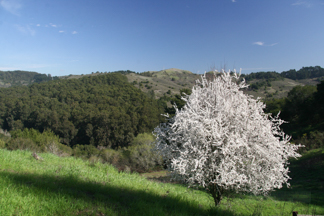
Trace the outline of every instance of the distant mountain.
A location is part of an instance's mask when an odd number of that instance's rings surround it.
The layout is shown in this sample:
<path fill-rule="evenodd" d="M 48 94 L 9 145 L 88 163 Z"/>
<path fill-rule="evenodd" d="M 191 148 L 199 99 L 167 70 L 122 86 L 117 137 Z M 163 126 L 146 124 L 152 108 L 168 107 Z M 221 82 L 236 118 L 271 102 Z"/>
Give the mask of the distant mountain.
<path fill-rule="evenodd" d="M 38 83 L 55 79 L 58 79 L 58 77 L 51 77 L 51 75 L 42 74 L 35 72 L 16 70 L 14 71 L 0 71 L 0 87 L 4 87 L 21 86 L 26 86 L 31 84 L 35 82 Z"/>

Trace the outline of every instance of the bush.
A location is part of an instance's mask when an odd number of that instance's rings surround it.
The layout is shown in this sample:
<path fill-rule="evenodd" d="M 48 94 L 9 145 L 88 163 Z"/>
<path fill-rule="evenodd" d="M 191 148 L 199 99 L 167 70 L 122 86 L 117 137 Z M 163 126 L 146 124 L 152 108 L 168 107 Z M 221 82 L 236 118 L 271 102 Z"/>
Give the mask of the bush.
<path fill-rule="evenodd" d="M 299 144 L 299 143 L 305 146 L 304 148 L 300 148 L 298 153 L 302 153 L 313 149 L 317 149 L 323 147 L 324 147 L 324 132 L 314 131 L 312 132 L 310 132 L 307 136 L 306 132 L 300 139 L 295 140 L 295 143 Z"/>
<path fill-rule="evenodd" d="M 25 128 L 24 130 L 15 130 L 11 132 L 12 139 L 8 143 L 7 148 L 11 150 L 15 150 L 17 149 L 34 151 L 41 152 L 47 152 L 52 153 L 59 156 L 70 156 L 73 150 L 69 147 L 60 143 L 59 136 L 55 135 L 52 131 L 46 130 L 42 133 L 34 129 L 29 129 Z"/>
<path fill-rule="evenodd" d="M 31 151 L 38 152 L 42 151 L 43 149 L 42 150 L 39 146 L 38 147 L 34 141 L 28 138 L 27 138 L 17 137 L 19 138 L 14 138 L 9 141 L 6 146 L 7 149 L 10 150 L 19 150 L 17 149 L 23 150 L 27 150 Z"/>
<path fill-rule="evenodd" d="M 101 158 L 97 156 L 91 156 L 89 159 L 89 161 L 91 165 L 96 165 L 94 164 L 98 163 L 102 162 Z"/>
<path fill-rule="evenodd" d="M 121 160 L 122 156 L 122 154 L 118 151 L 111 149 L 105 149 L 101 151 L 99 155 L 101 159 L 102 159 L 104 163 L 108 163 L 114 165 L 118 165 L 120 160 Z"/>
<path fill-rule="evenodd" d="M 1 129 L 0 130 L 0 137 L 9 137 L 10 139 L 11 135 L 8 131 Z"/>
<path fill-rule="evenodd" d="M 64 156 L 71 156 L 72 154 L 72 149 L 70 147 L 60 143 L 52 142 L 51 143 L 47 143 L 45 146 L 45 151 L 51 153 L 52 153 L 56 155 L 61 157 Z"/>
<path fill-rule="evenodd" d="M 146 145 L 151 143 L 154 142 L 155 139 L 153 135 L 148 133 L 141 133 L 143 134 L 138 134 L 137 137 L 135 137 L 131 144 L 132 145 L 142 145 L 142 144 Z"/>
<path fill-rule="evenodd" d="M 148 143 L 144 144 L 130 146 L 128 149 L 129 155 L 129 161 L 132 171 L 143 172 L 147 172 L 151 171 L 155 169 L 161 169 L 162 167 L 162 157 L 157 154 L 154 150 L 154 146 L 153 143 Z"/>
<path fill-rule="evenodd" d="M 85 159 L 89 159 L 90 163 L 94 165 L 96 162 L 108 163 L 116 167 L 119 171 L 130 172 L 147 172 L 156 169 L 162 168 L 162 158 L 153 151 L 154 147 L 153 143 L 155 139 L 152 134 L 144 133 L 140 134 L 136 137 L 128 148 L 120 148 L 117 150 L 98 147 L 98 148 L 92 145 L 75 145 L 73 148 L 73 156 L 79 157 Z"/>
<path fill-rule="evenodd" d="M 160 156 L 154 151 L 154 147 L 153 142 L 154 144 L 155 139 L 152 134 L 144 133 L 142 134 L 138 134 L 138 135 L 132 142 L 130 147 L 124 151 L 124 154 L 129 160 L 130 167 L 132 171 L 141 172 L 146 172 L 150 171 L 154 169 L 161 168 L 162 162 L 162 157 Z"/>
<path fill-rule="evenodd" d="M 17 130 L 11 131 L 11 134 L 12 138 L 22 138 L 31 139 L 37 146 L 45 151 L 47 147 L 47 146 L 59 143 L 59 137 L 49 130 L 46 130 L 42 133 L 39 132 L 39 131 L 32 128 L 30 129 L 26 128 L 22 131 L 23 130 Z"/>
<path fill-rule="evenodd" d="M 72 154 L 72 148 L 69 147 L 69 146 L 59 143 L 58 142 L 58 147 L 59 151 L 58 152 L 58 156 L 71 156 Z"/>
<path fill-rule="evenodd" d="M 7 143 L 9 142 L 11 138 L 11 134 L 9 132 L 5 131 L 2 129 L 0 129 L 0 149 L 3 148 L 7 147 L 6 146 L 6 142 Z"/>
<path fill-rule="evenodd" d="M 91 145 L 75 145 L 73 148 L 73 156 L 82 158 L 87 159 L 88 159 L 92 156 L 97 156 L 99 155 L 99 151 L 95 146 Z"/>
<path fill-rule="evenodd" d="M 6 144 L 6 142 L 4 140 L 0 139 L 0 149 L 1 149 L 5 148 Z"/>
<path fill-rule="evenodd" d="M 129 154 L 128 153 L 127 148 L 123 148 L 118 150 L 109 149 L 105 149 L 101 151 L 99 155 L 102 160 L 102 162 L 111 164 L 112 165 L 118 169 L 118 171 L 130 172 L 135 170 L 130 168 L 129 158 Z"/>

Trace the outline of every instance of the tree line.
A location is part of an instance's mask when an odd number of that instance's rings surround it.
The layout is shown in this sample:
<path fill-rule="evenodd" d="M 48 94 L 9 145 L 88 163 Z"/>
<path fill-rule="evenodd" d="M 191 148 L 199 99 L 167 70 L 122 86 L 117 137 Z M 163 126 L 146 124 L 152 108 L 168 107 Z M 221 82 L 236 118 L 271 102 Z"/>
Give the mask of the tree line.
<path fill-rule="evenodd" d="M 241 75 L 246 81 L 250 81 L 256 79 L 264 79 L 270 81 L 281 80 L 285 78 L 296 80 L 305 79 L 316 78 L 324 76 L 324 69 L 319 66 L 311 67 L 313 66 L 309 67 L 303 67 L 299 70 L 292 69 L 288 71 L 284 71 L 280 73 L 274 71 L 270 72 L 259 72 L 247 74 L 248 75 L 243 74 Z"/>

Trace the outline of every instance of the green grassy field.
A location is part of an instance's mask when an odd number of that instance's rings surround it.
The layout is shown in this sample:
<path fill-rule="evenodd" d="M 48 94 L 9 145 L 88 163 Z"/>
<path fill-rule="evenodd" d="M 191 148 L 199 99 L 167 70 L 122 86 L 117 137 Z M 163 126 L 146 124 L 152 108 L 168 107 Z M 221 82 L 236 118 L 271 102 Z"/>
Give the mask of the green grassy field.
<path fill-rule="evenodd" d="M 212 199 L 203 191 L 191 189 L 179 184 L 166 183 L 165 172 L 142 175 L 119 172 L 113 167 L 106 164 L 92 163 L 71 157 L 60 157 L 47 153 L 39 154 L 45 159 L 41 160 L 35 160 L 30 151 L 10 151 L 0 148 L 0 215 L 292 215 L 291 211 L 297 211 L 301 214 L 324 214 L 323 199 L 323 193 L 315 193 L 308 191 L 309 187 L 318 190 L 323 190 L 323 182 L 317 182 L 323 177 L 323 173 L 313 176 L 315 182 L 307 182 L 311 185 L 303 188 L 303 182 L 298 182 L 298 178 L 302 181 L 305 176 L 301 177 L 296 173 L 296 187 L 279 191 L 268 197 L 237 194 L 230 198 L 223 200 L 221 206 L 214 208 Z M 324 150 L 312 152 L 299 162 L 293 162 L 292 166 L 298 167 L 310 158 L 322 158 L 324 154 Z M 323 164 L 316 159 L 315 163 L 317 168 L 308 172 L 312 174 L 323 169 Z M 299 200 L 294 200 L 294 197 L 299 197 Z"/>

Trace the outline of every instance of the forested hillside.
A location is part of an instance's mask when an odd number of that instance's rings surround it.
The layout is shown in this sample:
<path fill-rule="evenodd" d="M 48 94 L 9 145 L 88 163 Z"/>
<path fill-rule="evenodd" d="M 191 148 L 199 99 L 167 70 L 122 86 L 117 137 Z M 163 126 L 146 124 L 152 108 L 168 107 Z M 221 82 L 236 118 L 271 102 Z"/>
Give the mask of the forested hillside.
<path fill-rule="evenodd" d="M 27 128 L 33 128 L 41 132 L 49 129 L 59 136 L 64 144 L 71 146 L 79 144 L 86 145 L 102 146 L 112 148 L 128 146 L 138 134 L 152 131 L 164 118 L 160 113 L 168 113 L 173 115 L 175 111 L 170 104 L 176 104 L 181 108 L 184 104 L 179 95 L 183 93 L 190 94 L 193 85 L 200 75 L 178 69 L 168 69 L 168 70 L 138 73 L 131 71 L 119 71 L 111 73 L 102 73 L 98 72 L 86 75 L 58 77 L 32 72 L 20 71 L 0 72 L 0 79 L 12 85 L 23 85 L 9 88 L 0 88 L 0 127 L 8 131 Z M 282 118 L 290 123 L 283 126 L 286 132 L 293 134 L 294 138 L 301 137 L 305 132 L 309 135 L 311 131 L 323 130 L 323 105 L 321 101 L 324 96 L 322 91 L 323 82 L 317 86 L 324 75 L 324 69 L 318 66 L 313 67 L 304 67 L 297 71 L 293 70 L 280 73 L 274 72 L 261 72 L 242 75 L 250 86 L 245 92 L 262 98 L 267 104 L 266 112 L 277 113 L 280 109 Z"/>
<path fill-rule="evenodd" d="M 145 132 L 151 132 L 155 126 L 159 124 L 163 119 L 160 114 L 164 112 L 163 103 L 159 105 L 157 100 L 154 99 L 128 83 L 127 79 L 124 75 L 117 73 L 112 73 L 95 76 L 89 76 L 78 79 L 71 79 L 67 80 L 63 79 L 12 88 L 0 88 L 0 127 L 6 130 L 11 130 L 27 128 L 33 128 L 42 131 L 49 129 L 61 137 L 61 141 L 65 144 L 72 146 L 78 144 L 89 144 L 114 148 L 126 146 L 130 143 L 137 134 Z"/>
<path fill-rule="evenodd" d="M 0 71 L 0 87 L 4 87 L 21 86 L 26 86 L 31 84 L 35 82 L 38 83 L 58 79 L 58 77 L 53 77 L 50 75 L 42 74 L 35 72 L 23 71 L 18 70 L 14 71 Z"/>
<path fill-rule="evenodd" d="M 279 73 L 274 71 L 270 72 L 258 72 L 247 74 L 242 74 L 241 77 L 245 78 L 246 82 L 250 85 L 246 92 L 257 97 L 268 98 L 266 99 L 286 97 L 288 92 L 296 85 L 317 85 L 324 76 L 324 69 L 319 66 L 313 67 L 303 67 L 298 70 L 293 69 Z M 150 71 L 140 73 L 128 70 L 124 71 L 116 71 L 113 73 L 119 73 L 127 77 L 128 81 L 129 82 L 142 91 L 157 98 L 178 94 L 181 89 L 186 88 L 191 89 L 196 80 L 200 78 L 200 74 L 195 74 L 189 71 L 173 68 L 159 71 Z M 59 79 L 79 79 L 83 77 L 94 76 L 105 74 L 108 72 L 93 72 L 89 74 L 73 75 L 72 74 L 65 76 L 57 77 L 53 77 L 49 74 L 40 74 L 35 72 L 21 71 L 0 71 L 0 87 L 6 87 L 28 85 L 35 83 L 39 83 Z"/>

